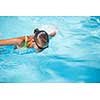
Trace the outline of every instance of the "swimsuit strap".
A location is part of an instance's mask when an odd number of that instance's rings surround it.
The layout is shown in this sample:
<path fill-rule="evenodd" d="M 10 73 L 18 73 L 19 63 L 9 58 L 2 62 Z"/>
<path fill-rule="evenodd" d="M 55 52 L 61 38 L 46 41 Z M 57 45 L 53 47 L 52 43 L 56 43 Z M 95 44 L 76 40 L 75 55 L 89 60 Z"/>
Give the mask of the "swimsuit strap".
<path fill-rule="evenodd" d="M 25 41 L 23 47 L 26 48 L 27 48 L 28 41 L 28 37 L 26 35 L 25 37 Z"/>

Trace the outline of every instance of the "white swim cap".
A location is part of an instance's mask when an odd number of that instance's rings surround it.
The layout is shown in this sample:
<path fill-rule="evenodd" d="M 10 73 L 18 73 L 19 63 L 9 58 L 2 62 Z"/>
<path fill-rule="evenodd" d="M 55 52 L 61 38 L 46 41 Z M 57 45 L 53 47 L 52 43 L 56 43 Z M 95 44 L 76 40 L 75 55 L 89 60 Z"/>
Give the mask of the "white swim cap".
<path fill-rule="evenodd" d="M 39 28 L 42 30 L 45 30 L 48 34 L 54 32 L 56 32 L 57 34 L 58 30 L 57 27 L 52 25 L 43 25 Z"/>

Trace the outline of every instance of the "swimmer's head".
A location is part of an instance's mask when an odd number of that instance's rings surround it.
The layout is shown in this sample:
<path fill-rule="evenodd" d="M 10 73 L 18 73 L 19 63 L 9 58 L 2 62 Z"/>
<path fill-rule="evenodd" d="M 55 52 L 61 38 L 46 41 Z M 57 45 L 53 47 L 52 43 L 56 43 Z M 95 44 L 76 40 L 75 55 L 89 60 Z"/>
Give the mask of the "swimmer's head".
<path fill-rule="evenodd" d="M 38 49 L 42 50 L 48 47 L 49 41 L 49 37 L 46 31 L 42 30 L 39 30 L 37 27 L 34 31 L 34 39 L 35 43 L 38 48 Z"/>
<path fill-rule="evenodd" d="M 58 34 L 58 30 L 57 26 L 53 25 L 41 25 L 40 29 L 43 30 L 45 30 L 48 34 L 50 37 L 54 37 L 56 34 L 57 32 Z"/>

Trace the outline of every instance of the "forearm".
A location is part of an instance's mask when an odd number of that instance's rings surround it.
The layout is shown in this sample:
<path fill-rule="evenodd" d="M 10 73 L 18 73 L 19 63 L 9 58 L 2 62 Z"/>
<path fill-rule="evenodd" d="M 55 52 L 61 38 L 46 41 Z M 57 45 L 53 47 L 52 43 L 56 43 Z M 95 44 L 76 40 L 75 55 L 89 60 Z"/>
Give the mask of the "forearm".
<path fill-rule="evenodd" d="M 0 46 L 9 45 L 13 45 L 15 43 L 9 40 L 0 40 Z"/>
<path fill-rule="evenodd" d="M 0 40 L 0 46 L 11 45 L 15 45 L 21 42 L 21 39 L 15 38 L 12 39 Z"/>

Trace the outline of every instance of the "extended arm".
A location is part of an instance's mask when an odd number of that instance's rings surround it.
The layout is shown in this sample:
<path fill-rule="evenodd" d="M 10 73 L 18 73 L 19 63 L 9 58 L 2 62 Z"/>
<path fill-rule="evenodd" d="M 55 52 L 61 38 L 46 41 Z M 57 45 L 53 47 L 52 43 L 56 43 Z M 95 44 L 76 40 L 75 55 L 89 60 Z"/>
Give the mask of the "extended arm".
<path fill-rule="evenodd" d="M 22 42 L 24 37 L 19 37 L 21 38 L 16 38 L 10 39 L 0 40 L 0 46 L 10 45 L 14 45 L 19 44 Z"/>

